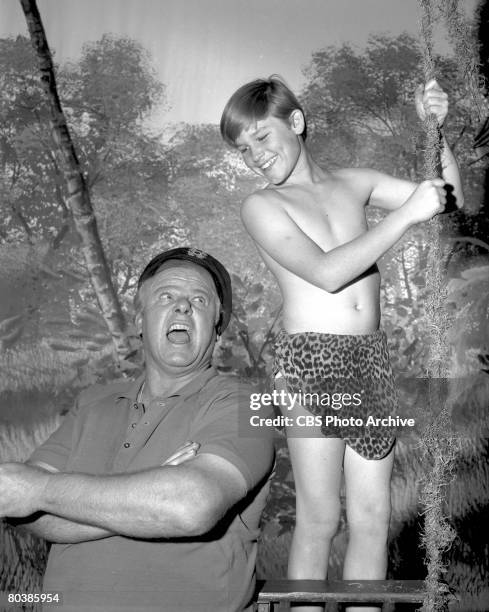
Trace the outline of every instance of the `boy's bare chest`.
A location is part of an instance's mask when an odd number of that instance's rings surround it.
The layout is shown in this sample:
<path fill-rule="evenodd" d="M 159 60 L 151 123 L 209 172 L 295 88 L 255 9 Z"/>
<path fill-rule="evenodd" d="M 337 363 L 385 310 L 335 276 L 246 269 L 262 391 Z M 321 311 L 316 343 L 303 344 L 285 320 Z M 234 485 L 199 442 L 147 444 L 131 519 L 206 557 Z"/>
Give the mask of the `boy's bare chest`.
<path fill-rule="evenodd" d="M 360 195 L 350 190 L 340 189 L 329 191 L 325 189 L 319 189 L 315 192 L 306 191 L 302 194 L 292 192 L 285 200 L 284 205 L 289 215 L 301 230 L 324 249 L 328 249 L 353 239 L 367 230 L 367 225 L 365 213 L 365 201 Z"/>

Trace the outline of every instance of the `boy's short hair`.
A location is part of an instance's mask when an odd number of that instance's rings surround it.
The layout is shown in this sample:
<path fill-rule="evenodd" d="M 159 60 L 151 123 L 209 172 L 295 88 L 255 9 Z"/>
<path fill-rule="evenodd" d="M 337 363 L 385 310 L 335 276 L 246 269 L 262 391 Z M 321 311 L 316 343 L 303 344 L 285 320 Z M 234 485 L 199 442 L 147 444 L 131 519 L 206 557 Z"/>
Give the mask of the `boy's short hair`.
<path fill-rule="evenodd" d="M 271 115 L 282 120 L 287 121 L 294 110 L 298 109 L 305 114 L 296 96 L 278 76 L 274 75 L 266 79 L 258 79 L 241 86 L 231 97 L 225 107 L 221 118 L 220 127 L 222 137 L 229 145 L 234 146 L 237 139 L 243 130 L 248 128 L 250 124 Z M 301 137 L 305 140 L 307 133 L 306 125 Z"/>

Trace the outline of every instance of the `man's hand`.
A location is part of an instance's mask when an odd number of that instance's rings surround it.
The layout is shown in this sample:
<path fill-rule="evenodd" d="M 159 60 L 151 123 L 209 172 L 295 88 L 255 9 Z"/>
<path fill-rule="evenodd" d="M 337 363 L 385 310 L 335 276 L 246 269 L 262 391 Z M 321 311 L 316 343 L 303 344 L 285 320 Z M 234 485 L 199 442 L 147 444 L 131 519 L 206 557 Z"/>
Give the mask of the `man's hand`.
<path fill-rule="evenodd" d="M 183 445 L 162 464 L 164 466 L 176 466 L 181 464 L 195 457 L 200 447 L 201 444 L 189 441 Z"/>
<path fill-rule="evenodd" d="M 429 220 L 437 214 L 443 212 L 446 204 L 446 200 L 445 181 L 439 177 L 435 179 L 428 180 L 421 182 L 412 194 L 399 210 L 405 212 L 408 216 L 408 224 L 411 225 Z"/>
<path fill-rule="evenodd" d="M 48 471 L 21 463 L 4 463 L 0 465 L 0 516 L 19 517 L 25 517 L 30 515 L 39 510 L 39 502 L 46 487 L 50 476 Z"/>
<path fill-rule="evenodd" d="M 419 118 L 423 121 L 431 114 L 435 115 L 440 128 L 442 127 L 448 112 L 448 96 L 438 84 L 436 80 L 432 78 L 424 87 L 420 84 L 415 93 L 415 98 L 416 108 Z"/>

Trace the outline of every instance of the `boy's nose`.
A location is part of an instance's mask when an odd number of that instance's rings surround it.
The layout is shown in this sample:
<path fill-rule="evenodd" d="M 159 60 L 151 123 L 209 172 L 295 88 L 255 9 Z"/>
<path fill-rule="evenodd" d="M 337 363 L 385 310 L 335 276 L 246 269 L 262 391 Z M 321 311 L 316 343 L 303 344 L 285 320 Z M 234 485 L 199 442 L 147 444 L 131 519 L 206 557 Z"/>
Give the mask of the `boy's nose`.
<path fill-rule="evenodd" d="M 259 162 L 260 160 L 263 156 L 263 148 L 258 145 L 254 145 L 252 149 L 252 158 L 255 163 Z"/>

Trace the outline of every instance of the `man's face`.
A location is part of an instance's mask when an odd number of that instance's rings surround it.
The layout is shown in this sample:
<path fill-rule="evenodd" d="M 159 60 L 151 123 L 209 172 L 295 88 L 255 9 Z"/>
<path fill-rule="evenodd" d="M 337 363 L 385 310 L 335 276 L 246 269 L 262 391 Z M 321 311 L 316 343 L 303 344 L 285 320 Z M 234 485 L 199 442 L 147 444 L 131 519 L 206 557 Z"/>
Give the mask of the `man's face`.
<path fill-rule="evenodd" d="M 242 155 L 244 161 L 251 170 L 263 177 L 273 184 L 278 185 L 287 180 L 295 168 L 301 152 L 301 143 L 300 134 L 302 130 L 294 127 L 294 125 L 270 115 L 265 118 L 251 124 L 247 129 L 243 130 L 236 140 L 235 145 Z"/>
<path fill-rule="evenodd" d="M 190 262 L 170 260 L 162 266 L 155 276 L 145 281 L 140 289 L 139 300 L 141 306 L 136 317 L 136 325 L 143 338 L 147 367 L 154 367 L 159 370 L 176 375 L 181 375 L 206 368 L 210 363 L 216 339 L 215 327 L 219 319 L 220 303 L 212 277 L 205 269 Z"/>

